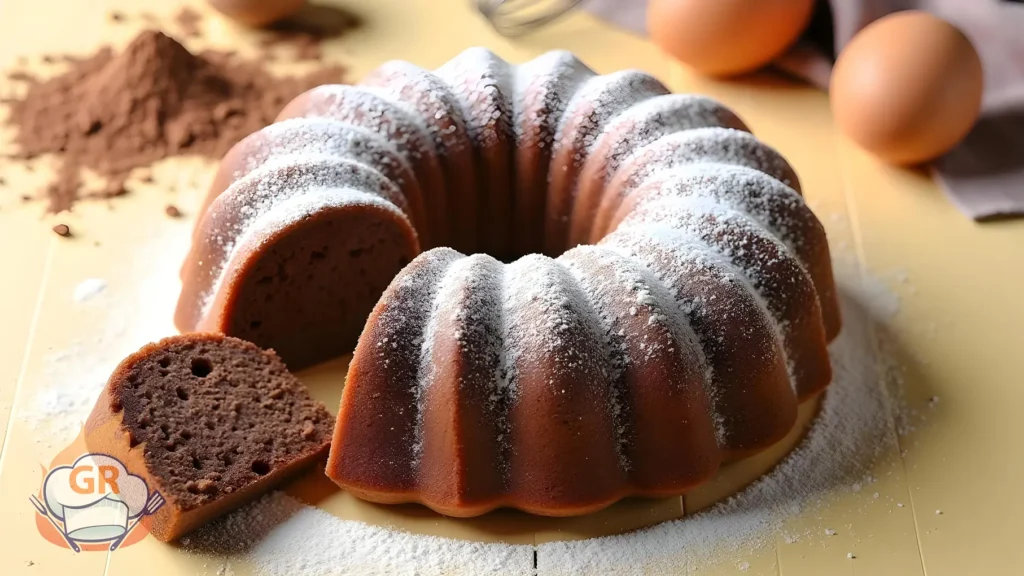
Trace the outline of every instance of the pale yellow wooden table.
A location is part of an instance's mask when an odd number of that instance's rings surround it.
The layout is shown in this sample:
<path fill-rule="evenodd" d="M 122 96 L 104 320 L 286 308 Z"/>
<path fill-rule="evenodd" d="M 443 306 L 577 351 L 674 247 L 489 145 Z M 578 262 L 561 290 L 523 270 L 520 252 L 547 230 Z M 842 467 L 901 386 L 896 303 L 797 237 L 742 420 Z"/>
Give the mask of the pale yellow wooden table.
<path fill-rule="evenodd" d="M 1024 574 L 1024 502 L 1017 493 L 1024 473 L 1024 298 L 1024 221 L 977 225 L 960 215 L 924 174 L 883 166 L 845 142 L 835 130 L 824 93 L 769 76 L 728 83 L 697 78 L 675 65 L 645 41 L 607 27 L 580 13 L 529 37 L 511 41 L 498 36 L 472 11 L 469 0 L 338 0 L 365 21 L 363 27 L 327 45 L 328 59 L 349 64 L 354 79 L 388 58 L 408 59 L 426 67 L 436 66 L 468 46 L 483 45 L 514 62 L 557 48 L 572 50 L 601 73 L 635 66 L 663 78 L 675 91 L 708 93 L 734 108 L 761 138 L 785 153 L 800 174 L 808 200 L 827 227 L 837 267 L 881 279 L 900 301 L 886 328 L 896 340 L 907 406 L 927 414 L 900 438 L 900 453 L 885 454 L 876 466 L 874 487 L 889 504 L 865 506 L 860 494 L 840 494 L 831 506 L 795 521 L 794 526 L 841 526 L 838 536 L 784 541 L 741 556 L 749 574 L 815 575 L 824 574 Z M 22 203 L 18 197 L 44 181 L 50 164 L 44 158 L 30 165 L 1 161 L 0 203 L 0 574 L 172 574 L 217 573 L 207 562 L 150 539 L 115 553 L 72 553 L 49 544 L 37 535 L 28 495 L 37 492 L 42 470 L 67 440 L 67 431 L 46 420 L 55 405 L 76 413 L 76 381 L 93 382 L 109 362 L 145 342 L 173 332 L 170 316 L 176 289 L 177 268 L 187 246 L 190 224 L 213 166 L 197 159 L 174 159 L 155 166 L 156 185 L 134 183 L 132 196 L 109 203 L 82 203 L 73 214 L 45 216 L 40 202 Z M 116 25 L 107 16 L 115 8 L 130 16 L 145 10 L 169 22 L 180 5 L 156 0 L 8 0 L 0 4 L 0 69 L 9 70 L 22 55 L 37 63 L 42 53 L 89 53 L 102 43 L 123 44 L 139 30 L 139 19 Z M 204 37 L 189 47 L 217 46 L 251 51 L 253 35 L 213 16 L 204 21 Z M 409 513 L 407 529 L 474 538 L 476 527 L 441 525 L 435 518 Z M 104 278 L 108 288 L 93 300 L 76 302 L 73 290 L 87 278 Z M 352 517 L 373 515 L 349 499 L 335 497 L 331 512 Z M 344 368 L 344 360 L 305 375 L 309 382 L 325 382 Z M 333 409 L 338 383 L 316 387 L 318 395 Z M 76 237 L 59 239 L 49 228 L 58 222 L 70 224 Z M 168 202 L 181 207 L 187 218 L 173 220 L 162 216 Z M 711 573 L 737 573 L 737 558 L 732 555 Z M 542 542 L 553 534 L 536 533 L 524 540 Z M 233 573 L 246 573 L 246 567 L 232 564 Z M 930 397 L 940 400 L 925 412 Z M 577 537 L 587 529 L 568 528 Z"/>

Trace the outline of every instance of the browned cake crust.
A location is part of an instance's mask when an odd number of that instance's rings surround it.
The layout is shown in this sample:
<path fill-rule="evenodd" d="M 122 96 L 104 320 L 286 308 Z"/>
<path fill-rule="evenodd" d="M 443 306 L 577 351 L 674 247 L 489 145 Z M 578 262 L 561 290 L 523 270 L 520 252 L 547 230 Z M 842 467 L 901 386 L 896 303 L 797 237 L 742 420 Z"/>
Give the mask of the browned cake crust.
<path fill-rule="evenodd" d="M 265 351 L 248 342 L 216 334 L 194 333 L 171 337 L 147 345 L 124 360 L 112 374 L 86 424 L 86 444 L 91 452 L 107 454 L 122 461 L 130 473 L 144 477 L 150 490 L 159 491 L 167 502 L 149 519 L 148 529 L 159 540 L 171 541 L 281 484 L 328 452 L 332 418 L 320 403 L 312 399 L 304 385 L 291 375 L 273 351 Z"/>
<path fill-rule="evenodd" d="M 400 103 L 428 121 L 422 124 L 431 138 L 442 167 L 447 188 L 449 223 L 448 245 L 469 252 L 476 251 L 480 245 L 479 238 L 481 223 L 478 219 L 477 167 L 474 161 L 474 143 L 467 129 L 466 121 L 456 96 L 444 81 L 437 76 L 410 63 L 401 61 L 388 61 L 373 71 L 360 83 Z"/>

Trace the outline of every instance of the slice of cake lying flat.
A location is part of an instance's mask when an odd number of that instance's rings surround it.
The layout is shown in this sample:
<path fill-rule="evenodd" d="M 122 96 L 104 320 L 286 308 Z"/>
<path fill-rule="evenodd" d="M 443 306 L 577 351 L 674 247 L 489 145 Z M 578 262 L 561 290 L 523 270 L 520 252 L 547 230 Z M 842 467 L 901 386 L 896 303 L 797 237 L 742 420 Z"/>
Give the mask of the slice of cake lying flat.
<path fill-rule="evenodd" d="M 217 334 L 192 333 L 171 337 L 146 346 L 123 361 L 111 376 L 86 424 L 86 444 L 91 452 L 110 455 L 120 460 L 131 474 L 143 477 L 151 493 L 158 490 L 166 502 L 147 522 L 150 532 L 160 540 L 170 541 L 251 500 L 296 475 L 328 453 L 334 419 L 272 351 L 265 351 L 249 342 Z"/>

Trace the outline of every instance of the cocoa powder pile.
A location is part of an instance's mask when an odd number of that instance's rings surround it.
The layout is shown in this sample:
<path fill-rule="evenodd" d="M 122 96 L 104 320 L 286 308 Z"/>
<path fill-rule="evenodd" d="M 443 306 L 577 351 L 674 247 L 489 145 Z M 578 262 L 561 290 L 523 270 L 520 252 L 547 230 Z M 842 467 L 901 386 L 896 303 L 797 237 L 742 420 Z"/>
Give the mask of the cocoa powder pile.
<path fill-rule="evenodd" d="M 110 197 L 125 193 L 124 183 L 131 171 L 172 155 L 193 154 L 219 159 L 236 141 L 271 122 L 287 102 L 300 93 L 320 84 L 342 82 L 344 70 L 341 66 L 325 66 L 307 75 L 291 77 L 272 76 L 257 62 L 245 60 L 230 53 L 206 52 L 194 55 L 173 38 L 152 29 L 141 33 L 119 54 L 106 47 L 87 59 L 68 59 L 70 69 L 65 74 L 42 81 L 18 71 L 12 74 L 29 85 L 24 97 L 8 102 L 10 109 L 7 122 L 16 129 L 14 159 L 29 159 L 47 153 L 58 153 L 61 164 L 56 179 L 45 190 L 51 212 L 70 209 L 82 194 L 82 168 L 90 169 L 107 181 L 105 189 L 89 194 Z"/>

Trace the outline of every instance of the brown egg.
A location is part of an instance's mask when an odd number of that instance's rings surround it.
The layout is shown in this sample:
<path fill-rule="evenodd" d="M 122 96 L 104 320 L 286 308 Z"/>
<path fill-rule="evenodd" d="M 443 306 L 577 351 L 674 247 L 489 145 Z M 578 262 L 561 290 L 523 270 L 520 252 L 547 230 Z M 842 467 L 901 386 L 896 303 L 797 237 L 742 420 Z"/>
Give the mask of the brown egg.
<path fill-rule="evenodd" d="M 833 70 L 829 89 L 832 111 L 841 130 L 859 145 L 888 161 L 899 164 L 914 164 L 937 157 L 957 144 L 969 131 L 978 117 L 983 91 L 982 63 L 971 43 L 957 28 L 935 16 L 920 11 L 908 11 L 890 15 L 874 22 L 857 34 L 842 52 Z"/>
<path fill-rule="evenodd" d="M 255 27 L 262 27 L 292 15 L 306 4 L 306 0 L 208 0 L 211 6 L 226 16 L 245 25 Z"/>
<path fill-rule="evenodd" d="M 728 76 L 752 71 L 763 66 L 784 52 L 798 37 L 808 24 L 815 0 L 650 0 L 647 13 L 648 30 L 652 39 L 662 50 L 701 73 L 716 76 Z"/>

